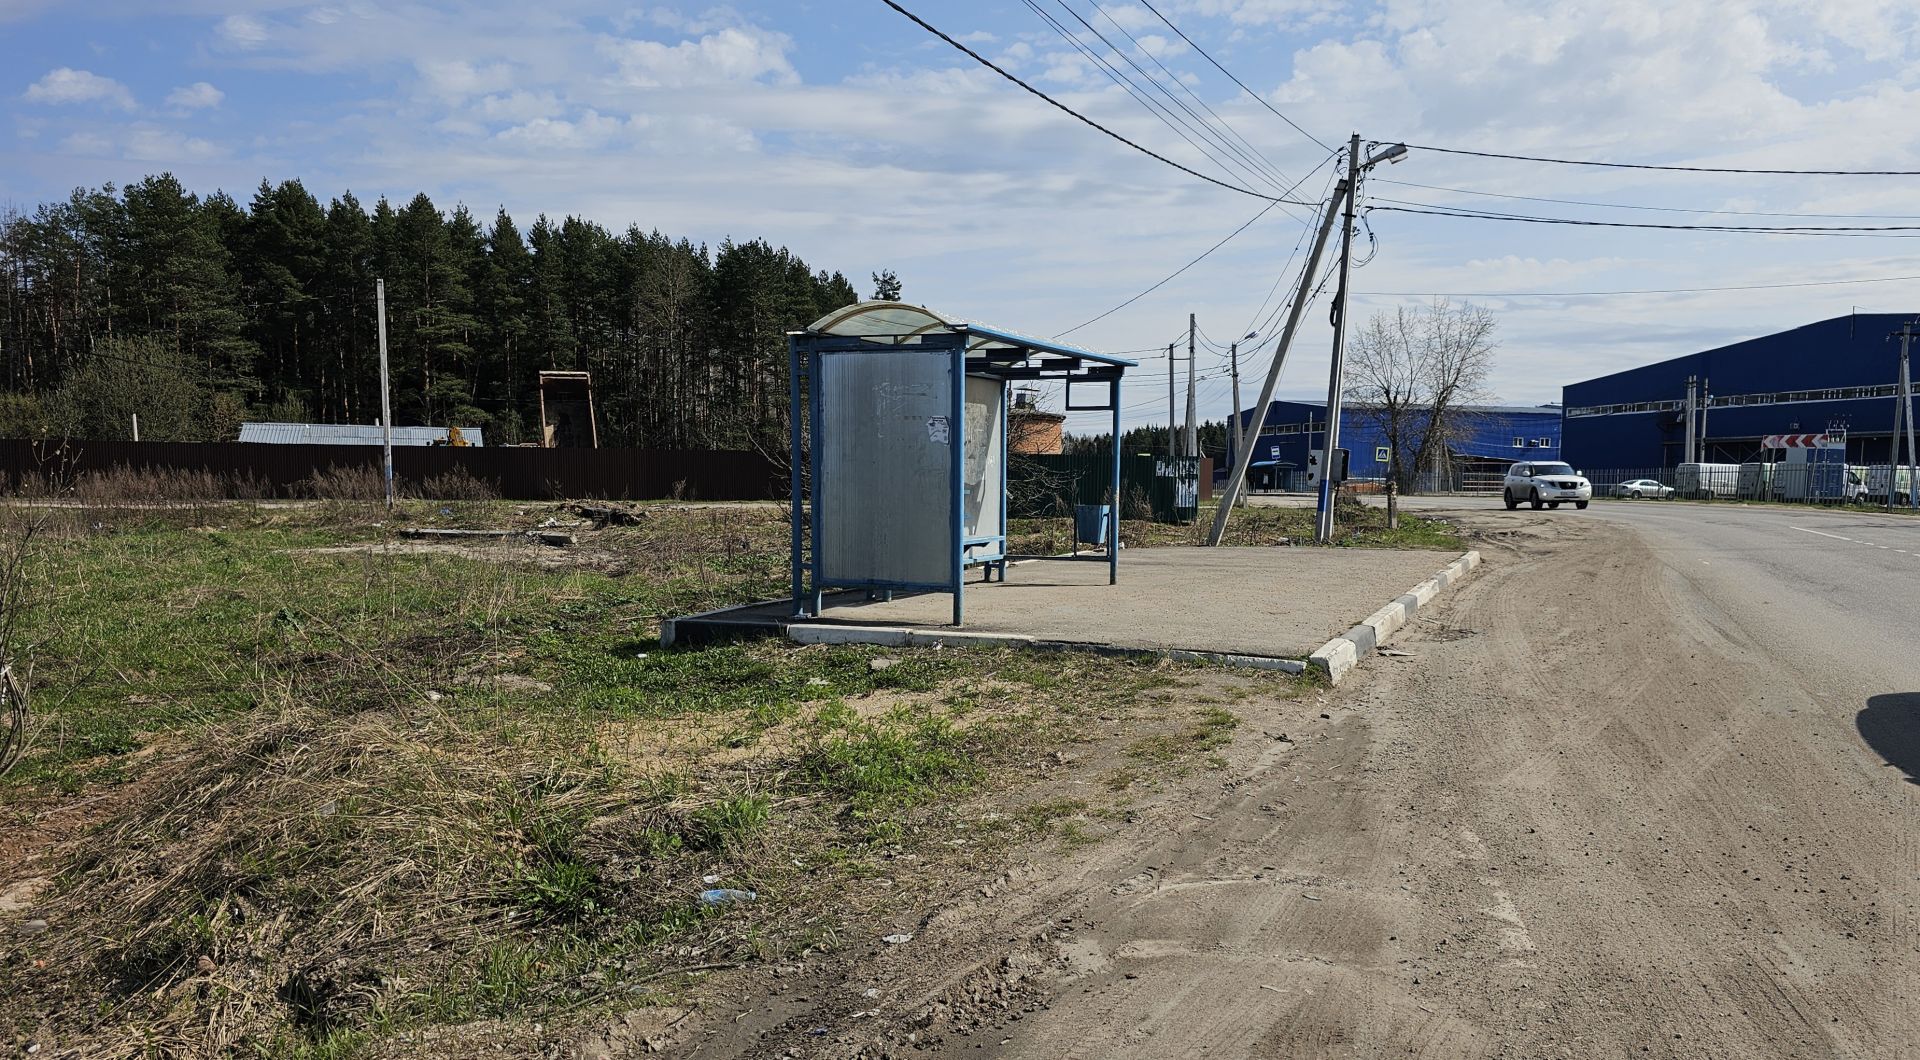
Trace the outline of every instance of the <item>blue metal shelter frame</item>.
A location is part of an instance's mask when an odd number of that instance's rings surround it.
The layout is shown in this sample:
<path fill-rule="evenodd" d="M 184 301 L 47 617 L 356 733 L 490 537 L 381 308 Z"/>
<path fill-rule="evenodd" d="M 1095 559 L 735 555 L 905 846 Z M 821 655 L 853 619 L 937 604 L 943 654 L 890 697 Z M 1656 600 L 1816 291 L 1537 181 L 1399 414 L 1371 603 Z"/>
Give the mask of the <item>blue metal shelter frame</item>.
<path fill-rule="evenodd" d="M 791 571 L 793 615 L 819 617 L 827 589 L 867 590 L 869 597 L 896 591 L 952 593 L 952 625 L 963 624 L 966 568 L 983 566 L 986 581 L 1005 580 L 1009 553 L 1007 538 L 1007 386 L 1014 381 L 1054 380 L 1065 383 L 1069 411 L 1111 411 L 1112 421 L 1107 540 L 1109 584 L 1117 583 L 1120 502 L 1121 388 L 1125 371 L 1138 362 L 975 323 L 951 321 L 923 308 L 891 303 L 864 303 L 828 316 L 804 331 L 789 333 L 791 440 Z M 828 531 L 820 504 L 810 502 L 819 495 L 822 469 L 816 457 L 822 440 L 850 410 L 822 410 L 820 386 L 824 358 L 835 356 L 902 356 L 946 355 L 951 383 L 949 486 L 949 576 L 942 582 L 919 582 L 839 578 L 822 568 L 819 544 Z M 966 381 L 970 378 L 992 379 L 1002 387 L 998 431 L 1001 437 L 999 533 L 982 537 L 965 534 Z M 925 322 L 878 332 L 836 333 L 835 322 L 851 319 L 863 309 L 897 316 L 919 314 Z M 1091 387 L 1104 391 L 1104 401 L 1076 403 L 1075 392 Z M 799 426 L 805 421 L 812 444 L 805 444 Z"/>

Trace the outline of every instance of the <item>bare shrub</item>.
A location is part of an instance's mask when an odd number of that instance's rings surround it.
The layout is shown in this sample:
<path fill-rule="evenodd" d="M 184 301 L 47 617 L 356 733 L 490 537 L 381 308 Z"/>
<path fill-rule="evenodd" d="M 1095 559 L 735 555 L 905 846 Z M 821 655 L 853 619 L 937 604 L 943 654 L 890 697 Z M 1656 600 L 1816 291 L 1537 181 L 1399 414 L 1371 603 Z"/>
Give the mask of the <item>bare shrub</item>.
<path fill-rule="evenodd" d="M 4 777 L 22 758 L 31 741 L 29 681 L 21 666 L 21 649 L 16 630 L 30 605 L 29 592 L 33 584 L 28 571 L 36 540 L 48 521 L 47 511 L 8 510 L 0 529 L 0 777 Z"/>
<path fill-rule="evenodd" d="M 475 476 L 464 466 L 457 465 L 447 472 L 426 478 L 419 484 L 417 495 L 424 499 L 451 501 L 478 501 L 499 500 L 500 491 L 491 483 Z"/>
<path fill-rule="evenodd" d="M 385 500 L 386 493 L 382 473 L 377 469 L 361 465 L 338 466 L 330 464 L 327 468 L 315 470 L 304 482 L 302 491 L 313 499 L 358 502 L 380 502 Z"/>

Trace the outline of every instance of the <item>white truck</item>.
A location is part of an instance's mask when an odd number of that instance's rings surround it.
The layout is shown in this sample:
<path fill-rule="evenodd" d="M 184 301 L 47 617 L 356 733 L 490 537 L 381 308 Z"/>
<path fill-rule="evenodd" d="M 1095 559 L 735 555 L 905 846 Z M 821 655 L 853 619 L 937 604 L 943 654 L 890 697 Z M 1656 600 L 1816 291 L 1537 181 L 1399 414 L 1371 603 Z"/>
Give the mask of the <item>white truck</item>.
<path fill-rule="evenodd" d="M 1861 470 L 1845 464 L 1844 451 L 1838 448 L 1788 448 L 1785 460 L 1776 468 L 1775 481 L 1778 498 L 1790 501 L 1827 501 L 1852 502 L 1860 500 L 1869 492 Z"/>
<path fill-rule="evenodd" d="M 1727 463 L 1681 463 L 1675 467 L 1674 485 L 1680 497 L 1696 499 L 1718 498 L 1729 499 L 1736 497 L 1740 478 L 1740 465 Z"/>
<path fill-rule="evenodd" d="M 1865 469 L 1864 480 L 1864 490 L 1866 497 L 1877 503 L 1886 503 L 1889 498 L 1889 479 L 1892 479 L 1893 503 L 1897 505 L 1910 505 L 1914 503 L 1915 484 L 1911 468 L 1904 466 L 1875 465 Z"/>

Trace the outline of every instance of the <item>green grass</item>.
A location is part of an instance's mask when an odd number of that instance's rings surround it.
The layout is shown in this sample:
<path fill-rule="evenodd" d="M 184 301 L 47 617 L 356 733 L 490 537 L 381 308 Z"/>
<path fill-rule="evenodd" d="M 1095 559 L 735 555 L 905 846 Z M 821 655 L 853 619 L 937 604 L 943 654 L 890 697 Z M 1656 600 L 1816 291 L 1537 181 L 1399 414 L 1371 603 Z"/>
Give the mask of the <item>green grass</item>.
<path fill-rule="evenodd" d="M 22 626 L 34 671 L 39 734 L 22 767 L 0 783 L 0 799 L 31 808 L 79 795 L 112 812 L 60 862 L 63 929 L 24 944 L 48 969 L 0 1000 L 0 1023 L 16 1010 L 55 1014 L 64 1038 L 106 1052 L 120 1033 L 189 1040 L 226 1018 L 268 1057 L 346 1060 L 406 1028 L 487 1018 L 532 1022 L 623 998 L 689 948 L 714 961 L 756 960 L 835 942 L 853 881 L 889 875 L 890 856 L 952 834 L 955 797 L 1025 784 L 1049 750 L 1152 698 L 1160 711 L 1189 670 L 1141 659 L 1014 651 L 800 647 L 773 640 L 663 651 L 655 635 L 659 616 L 774 593 L 784 573 L 780 513 L 664 513 L 602 542 L 615 563 L 550 567 L 504 556 L 316 551 L 383 539 L 366 516 L 320 509 L 270 515 L 216 510 L 224 528 L 135 516 L 50 537 L 41 564 L 44 599 Z M 1155 770 L 1220 748 L 1231 735 L 1233 715 L 1211 706 L 1134 748 Z M 1070 845 L 1091 840 L 1083 803 L 1036 803 L 1017 823 Z M 245 982 L 281 984 L 234 1009 L 216 1008 L 223 988 L 188 984 L 202 955 Z M 538 507 L 464 505 L 441 519 L 481 524 L 541 519 Z M 763 900 L 707 910 L 694 900 L 712 871 Z M 112 801 L 120 784 L 139 780 L 139 798 Z M 105 1005 L 116 1013 L 113 1027 L 87 1021 Z"/>

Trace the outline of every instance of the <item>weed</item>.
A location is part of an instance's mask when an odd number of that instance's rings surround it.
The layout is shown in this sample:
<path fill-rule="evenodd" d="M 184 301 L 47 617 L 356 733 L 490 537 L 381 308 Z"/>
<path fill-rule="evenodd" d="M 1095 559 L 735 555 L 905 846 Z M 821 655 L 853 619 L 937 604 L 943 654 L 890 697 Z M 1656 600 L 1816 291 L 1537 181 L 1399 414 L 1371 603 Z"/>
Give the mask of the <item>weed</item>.
<path fill-rule="evenodd" d="M 761 794 L 739 794 L 720 799 L 695 811 L 694 819 L 704 847 L 711 850 L 736 849 L 752 837 L 771 817 L 771 802 Z"/>

